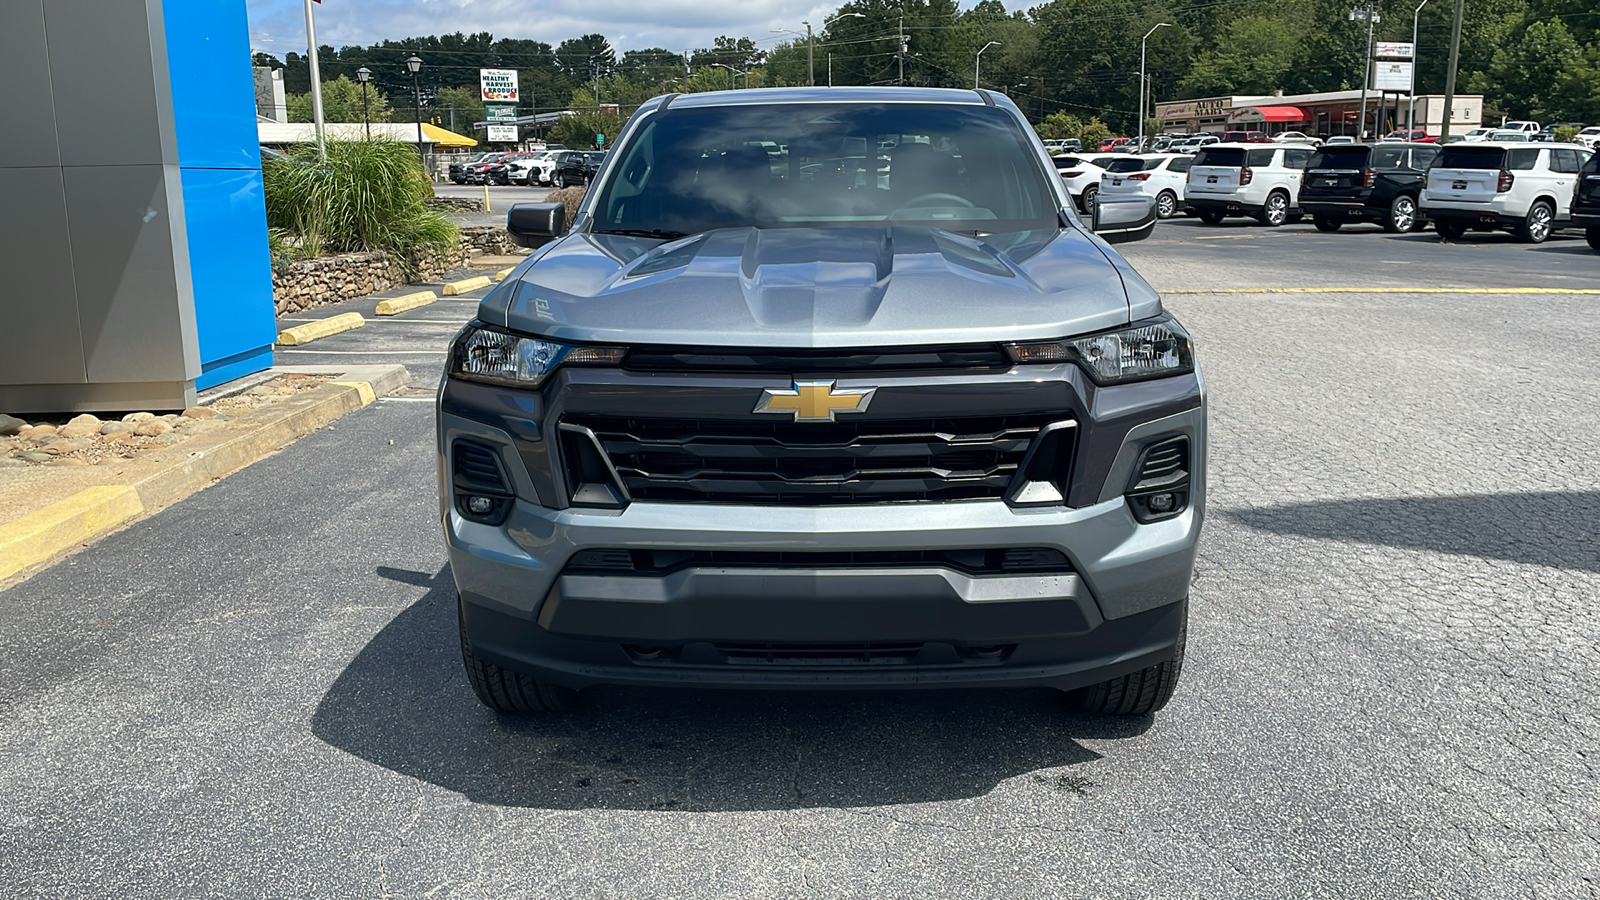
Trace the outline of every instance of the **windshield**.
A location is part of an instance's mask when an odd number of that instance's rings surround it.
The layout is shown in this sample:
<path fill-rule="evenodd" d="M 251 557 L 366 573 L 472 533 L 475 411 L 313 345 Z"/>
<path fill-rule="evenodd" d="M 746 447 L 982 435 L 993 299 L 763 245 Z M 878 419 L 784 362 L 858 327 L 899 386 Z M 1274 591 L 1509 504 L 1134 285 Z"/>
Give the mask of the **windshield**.
<path fill-rule="evenodd" d="M 813 104 L 809 103 L 674 109 L 651 118 L 619 152 L 603 191 L 591 208 L 597 230 L 657 230 L 689 234 L 725 227 L 778 227 L 842 225 L 887 221 L 934 224 L 950 231 L 995 232 L 1058 227 L 1056 202 L 1027 138 L 1004 110 L 983 106 L 894 103 Z"/>

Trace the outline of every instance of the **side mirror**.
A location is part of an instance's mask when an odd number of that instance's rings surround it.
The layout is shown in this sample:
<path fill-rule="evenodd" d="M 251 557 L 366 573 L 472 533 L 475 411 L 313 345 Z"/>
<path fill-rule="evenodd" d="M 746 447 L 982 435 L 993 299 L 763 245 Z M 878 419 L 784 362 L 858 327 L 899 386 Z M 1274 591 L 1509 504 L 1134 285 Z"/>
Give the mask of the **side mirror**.
<path fill-rule="evenodd" d="M 518 245 L 529 248 L 537 248 L 565 235 L 568 229 L 565 204 L 544 202 L 534 203 L 515 203 L 507 213 L 507 230 Z"/>
<path fill-rule="evenodd" d="M 1152 234 L 1157 220 L 1155 199 L 1141 195 L 1110 198 L 1103 195 L 1096 195 L 1092 219 L 1092 230 L 1108 243 L 1112 244 L 1144 240 Z"/>

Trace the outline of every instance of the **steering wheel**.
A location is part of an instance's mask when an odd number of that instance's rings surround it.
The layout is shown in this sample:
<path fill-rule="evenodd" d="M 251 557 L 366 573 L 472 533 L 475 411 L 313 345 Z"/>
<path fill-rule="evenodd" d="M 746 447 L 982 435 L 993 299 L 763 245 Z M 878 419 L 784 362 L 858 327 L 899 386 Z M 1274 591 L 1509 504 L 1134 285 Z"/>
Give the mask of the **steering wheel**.
<path fill-rule="evenodd" d="M 921 195 L 901 204 L 899 208 L 913 208 L 931 205 L 956 206 L 967 208 L 976 208 L 975 204 L 966 198 L 950 193 L 936 192 Z M 923 202 L 932 200 L 948 201 L 940 204 L 928 204 Z"/>

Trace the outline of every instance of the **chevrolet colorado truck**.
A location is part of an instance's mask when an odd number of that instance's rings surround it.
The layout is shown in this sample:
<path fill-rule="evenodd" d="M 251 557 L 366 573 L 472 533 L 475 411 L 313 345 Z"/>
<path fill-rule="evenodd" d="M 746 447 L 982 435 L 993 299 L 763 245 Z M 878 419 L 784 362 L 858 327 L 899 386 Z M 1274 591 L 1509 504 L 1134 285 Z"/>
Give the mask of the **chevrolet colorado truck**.
<path fill-rule="evenodd" d="M 1095 204 L 1092 223 L 1082 222 L 1043 147 L 1014 103 L 993 92 L 938 89 L 794 88 L 662 96 L 645 103 L 627 123 L 572 219 L 560 204 L 517 204 L 507 227 L 533 253 L 488 294 L 452 344 L 437 403 L 440 515 L 459 601 L 460 643 L 470 683 L 482 703 L 505 714 L 564 709 L 582 688 L 603 684 L 782 689 L 869 689 L 1046 686 L 1068 691 L 1068 705 L 1091 714 L 1149 715 L 1170 699 L 1183 664 L 1189 591 L 1203 516 L 1206 454 L 1205 390 L 1187 333 L 1110 243 L 1149 236 L 1156 220 L 1152 198 L 1135 195 Z"/>

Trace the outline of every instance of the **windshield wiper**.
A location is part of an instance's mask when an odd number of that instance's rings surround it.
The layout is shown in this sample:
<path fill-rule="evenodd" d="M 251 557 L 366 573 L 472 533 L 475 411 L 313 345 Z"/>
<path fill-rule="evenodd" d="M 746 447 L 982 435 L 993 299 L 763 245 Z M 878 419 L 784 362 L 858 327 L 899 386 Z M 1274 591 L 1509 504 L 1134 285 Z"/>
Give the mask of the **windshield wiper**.
<path fill-rule="evenodd" d="M 665 240 L 676 240 L 689 236 L 689 233 L 659 229 L 594 229 L 592 233 L 651 238 L 657 238 Z"/>

